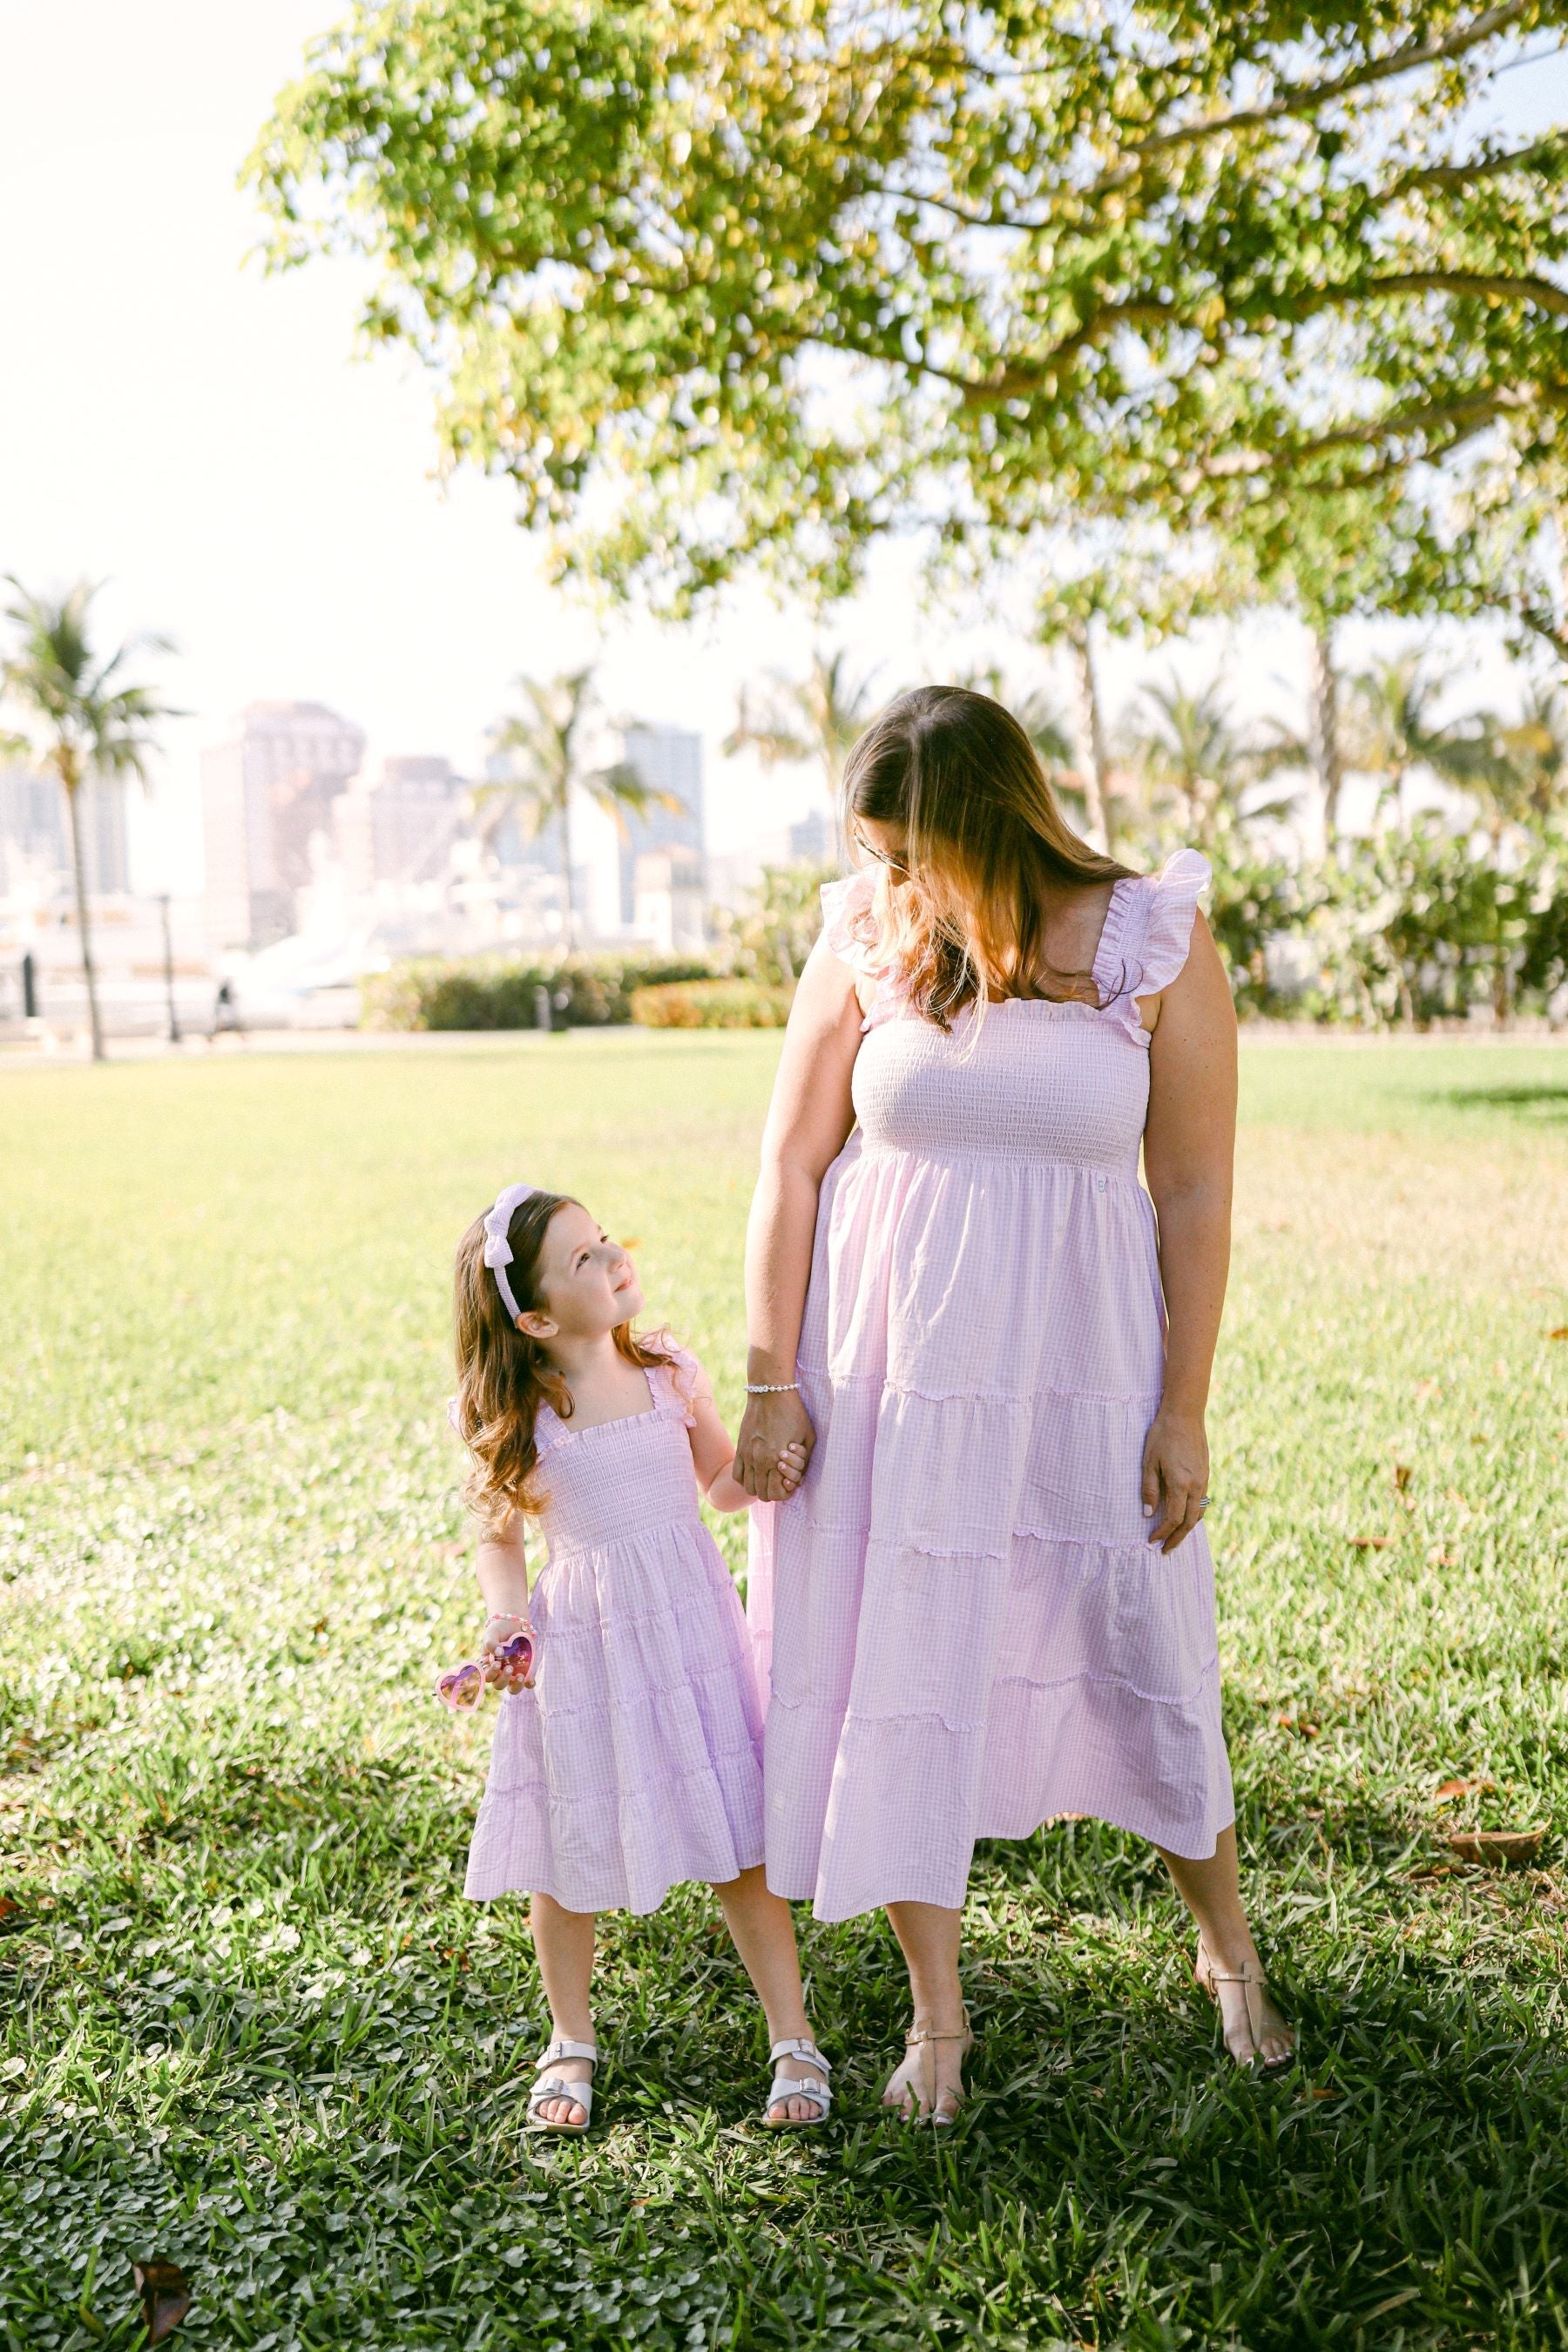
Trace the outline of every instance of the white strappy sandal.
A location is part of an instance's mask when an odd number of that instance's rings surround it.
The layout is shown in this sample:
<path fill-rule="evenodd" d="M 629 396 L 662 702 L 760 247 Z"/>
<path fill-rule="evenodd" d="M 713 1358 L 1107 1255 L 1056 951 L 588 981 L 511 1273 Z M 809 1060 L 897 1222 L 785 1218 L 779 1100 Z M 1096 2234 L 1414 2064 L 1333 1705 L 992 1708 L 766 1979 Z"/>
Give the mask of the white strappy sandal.
<path fill-rule="evenodd" d="M 832 2095 L 827 2078 L 831 2067 L 814 2042 L 808 2037 L 781 2038 L 770 2046 L 770 2060 L 776 2069 L 762 2117 L 766 2129 L 813 2129 L 826 2123 L 831 2111 Z M 818 2112 L 806 2117 L 773 2116 L 767 2111 L 776 2103 L 801 2096 L 816 2105 Z M 779 2070 L 779 2061 L 791 2057 L 809 2063 L 819 2072 L 801 2077 L 791 2076 Z"/>
<path fill-rule="evenodd" d="M 529 2098 L 526 2117 L 527 2129 L 577 2135 L 586 2132 L 591 2122 L 594 2093 L 593 2081 L 567 2081 L 546 2071 L 561 2059 L 586 2059 L 596 2069 L 598 2055 L 596 2043 L 558 2036 L 550 2042 L 537 2063 L 539 2071 Z M 543 2102 L 569 2101 L 584 2109 L 584 2120 L 580 2123 L 562 2122 L 545 2116 L 538 2111 Z"/>

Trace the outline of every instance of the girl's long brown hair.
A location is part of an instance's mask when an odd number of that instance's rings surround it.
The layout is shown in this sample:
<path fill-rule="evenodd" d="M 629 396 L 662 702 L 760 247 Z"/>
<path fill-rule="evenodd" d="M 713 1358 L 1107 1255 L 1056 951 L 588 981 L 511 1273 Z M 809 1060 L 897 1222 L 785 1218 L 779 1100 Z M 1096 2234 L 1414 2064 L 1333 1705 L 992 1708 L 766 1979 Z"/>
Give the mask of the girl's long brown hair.
<path fill-rule="evenodd" d="M 566 1385 L 541 1343 L 515 1327 L 483 1255 L 486 1236 L 483 1214 L 463 1234 L 455 1264 L 454 1307 L 457 1388 L 452 1419 L 471 1456 L 463 1498 L 492 1535 L 504 1535 L 514 1514 L 541 1510 L 546 1498 L 531 1484 L 539 1455 L 534 1426 L 541 1403 L 548 1402 L 564 1422 L 574 1409 Z M 539 1277 L 541 1254 L 549 1224 L 561 1207 L 578 1204 L 571 1197 L 536 1191 L 517 1206 L 507 1230 L 512 1258 L 505 1274 L 521 1313 L 544 1306 Z M 639 1339 L 625 1322 L 612 1333 L 616 1350 L 629 1362 L 646 1369 L 674 1360 L 673 1348 L 664 1335 Z"/>
<path fill-rule="evenodd" d="M 893 701 L 859 737 L 847 761 L 843 793 L 851 834 L 858 818 L 901 828 L 907 843 L 908 874 L 887 874 L 866 934 L 917 1012 L 944 1030 L 966 1005 L 983 1007 L 989 996 L 1100 1002 L 1091 971 L 1058 971 L 1045 955 L 1045 919 L 1051 898 L 1064 890 L 1128 877 L 1131 869 L 1088 846 L 1068 827 L 1028 736 L 1001 703 L 969 688 L 936 686 L 914 689 Z"/>

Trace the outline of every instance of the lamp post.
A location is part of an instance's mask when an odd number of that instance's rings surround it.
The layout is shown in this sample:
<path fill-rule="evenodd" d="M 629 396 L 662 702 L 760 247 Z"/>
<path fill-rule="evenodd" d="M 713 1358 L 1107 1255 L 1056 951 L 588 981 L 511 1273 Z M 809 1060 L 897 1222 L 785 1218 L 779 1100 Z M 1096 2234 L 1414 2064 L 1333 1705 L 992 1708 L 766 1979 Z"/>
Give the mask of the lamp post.
<path fill-rule="evenodd" d="M 161 916 L 163 950 L 163 966 L 168 1026 L 167 1033 L 168 1042 L 175 1045 L 181 1042 L 182 1034 L 178 1024 L 174 988 L 174 971 L 169 892 L 164 892 L 158 895 Z"/>

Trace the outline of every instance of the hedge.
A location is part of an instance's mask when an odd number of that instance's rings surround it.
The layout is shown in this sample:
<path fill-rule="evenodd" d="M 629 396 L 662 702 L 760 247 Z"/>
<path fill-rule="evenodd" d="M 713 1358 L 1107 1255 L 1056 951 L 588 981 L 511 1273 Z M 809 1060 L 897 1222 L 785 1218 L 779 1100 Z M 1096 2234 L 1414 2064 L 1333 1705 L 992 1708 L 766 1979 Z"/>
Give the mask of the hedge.
<path fill-rule="evenodd" d="M 696 958 L 676 961 L 641 956 L 580 956 L 525 961 L 495 955 L 468 959 L 425 959 L 404 961 L 361 982 L 361 1027 L 384 1031 L 447 1031 L 531 1029 L 536 1026 L 536 992 L 542 985 L 550 991 L 553 1025 L 560 1027 L 605 1025 L 631 1021 L 631 996 L 642 987 L 713 978 L 711 966 Z"/>
<path fill-rule="evenodd" d="M 740 978 L 695 980 L 639 987 L 631 993 L 631 1018 L 640 1025 L 652 1028 L 752 1029 L 783 1027 L 787 1021 L 794 992 L 792 988 Z"/>

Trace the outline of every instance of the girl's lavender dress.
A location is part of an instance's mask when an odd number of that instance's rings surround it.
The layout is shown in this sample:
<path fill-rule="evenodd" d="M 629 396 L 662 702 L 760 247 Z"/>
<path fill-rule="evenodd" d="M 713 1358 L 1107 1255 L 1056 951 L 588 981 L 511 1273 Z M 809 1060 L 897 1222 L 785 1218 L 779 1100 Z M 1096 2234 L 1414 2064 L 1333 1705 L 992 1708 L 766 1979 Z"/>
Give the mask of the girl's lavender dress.
<path fill-rule="evenodd" d="M 486 1789 L 471 1845 L 465 1892 L 482 1900 L 510 1890 L 544 1891 L 570 1911 L 656 1910 L 672 1884 L 690 1880 L 723 1884 L 763 1861 L 762 1712 L 743 1614 L 731 1575 L 700 1517 L 687 1405 L 670 1369 L 649 1371 L 650 1410 L 640 1415 L 576 1431 L 542 1407 L 538 1426 L 548 1559 L 531 1599 L 539 1651 L 535 1686 L 502 1700 Z M 689 1393 L 695 1364 L 683 1355 L 678 1364 Z"/>
<path fill-rule="evenodd" d="M 1165 986 L 1184 966 L 1206 861 L 1185 850 L 1157 877 L 1117 883 L 1093 969 L 1104 1006 L 1012 1000 L 962 1018 L 950 1038 L 880 990 L 854 1067 L 855 1131 L 823 1181 L 798 1373 L 819 1442 L 799 1495 L 754 1512 L 749 1608 L 761 1665 L 771 1685 L 765 1746 L 768 1881 L 835 1920 L 899 1899 L 962 1906 L 975 1839 L 1024 1836 L 1061 1812 L 1098 1815 L 1190 1858 L 1208 1856 L 1234 1811 L 1220 1711 L 1212 1563 L 1201 1527 L 1168 1557 L 1149 1545 L 1141 1503 L 1142 1445 L 1162 1394 L 1164 1323 L 1152 1207 L 1138 1174 L 1149 1097 L 1149 1052 L 1135 998 Z M 870 900 L 868 877 L 827 888 L 828 941 L 858 971 L 868 968 L 850 923 Z"/>

